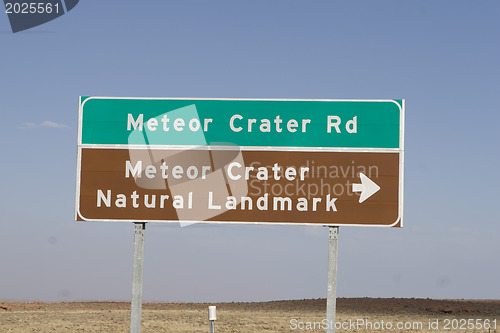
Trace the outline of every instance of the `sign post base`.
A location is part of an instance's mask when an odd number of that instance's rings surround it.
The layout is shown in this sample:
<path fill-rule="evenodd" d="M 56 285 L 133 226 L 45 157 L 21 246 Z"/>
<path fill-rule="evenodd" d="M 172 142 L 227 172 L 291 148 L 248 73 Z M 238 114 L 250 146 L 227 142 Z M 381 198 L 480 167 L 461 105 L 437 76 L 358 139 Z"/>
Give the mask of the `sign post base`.
<path fill-rule="evenodd" d="M 143 269 L 144 251 L 145 223 L 134 223 L 134 246 L 133 273 L 132 290 L 131 313 L 130 333 L 140 333 L 141 327 L 142 298 L 143 282 Z"/>
<path fill-rule="evenodd" d="M 335 333 L 336 303 L 336 296 L 337 274 L 338 250 L 338 240 L 339 226 L 329 226 L 329 243 L 328 266 L 328 277 L 327 298 L 327 302 L 326 317 L 328 324 L 326 331 L 328 333 Z"/>

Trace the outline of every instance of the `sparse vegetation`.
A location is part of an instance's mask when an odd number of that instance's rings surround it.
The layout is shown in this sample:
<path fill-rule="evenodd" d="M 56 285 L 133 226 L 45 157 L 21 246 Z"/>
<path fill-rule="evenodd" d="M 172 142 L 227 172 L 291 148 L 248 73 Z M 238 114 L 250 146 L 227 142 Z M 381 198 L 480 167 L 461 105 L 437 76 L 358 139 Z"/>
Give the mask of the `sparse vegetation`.
<path fill-rule="evenodd" d="M 0 302 L 0 333 L 55 332 L 129 332 L 130 304 L 120 302 L 25 303 Z M 500 325 L 500 301 L 407 299 L 382 299 L 359 298 L 355 299 L 338 299 L 337 321 L 347 321 L 362 318 L 373 322 L 381 320 L 395 322 L 420 322 L 424 324 L 423 329 L 393 330 L 375 330 L 359 329 L 355 332 L 439 332 L 443 330 L 428 330 L 427 325 L 429 320 L 450 318 L 496 319 Z M 283 332 L 320 332 L 323 330 L 291 330 L 289 321 L 294 318 L 302 322 L 320 322 L 324 319 L 326 303 L 324 299 L 315 300 L 298 300 L 257 303 L 216 303 L 218 318 L 216 325 L 216 332 L 226 333 Z M 170 332 L 181 333 L 208 332 L 208 304 L 198 303 L 146 303 L 143 307 L 143 333 Z M 467 330 L 467 332 L 488 332 L 487 328 L 480 330 Z M 496 329 L 491 328 L 490 332 L 499 333 L 498 325 Z M 354 332 L 350 329 L 346 330 L 341 329 L 337 332 Z M 447 332 L 466 332 L 462 330 L 447 330 Z"/>

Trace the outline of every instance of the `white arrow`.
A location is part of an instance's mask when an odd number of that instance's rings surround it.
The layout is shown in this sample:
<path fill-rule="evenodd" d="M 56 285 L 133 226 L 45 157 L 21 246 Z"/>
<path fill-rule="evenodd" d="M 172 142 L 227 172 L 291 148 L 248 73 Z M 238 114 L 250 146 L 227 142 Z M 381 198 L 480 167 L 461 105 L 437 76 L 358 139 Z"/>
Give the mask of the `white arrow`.
<path fill-rule="evenodd" d="M 361 184 L 353 184 L 353 192 L 361 192 L 361 194 L 359 200 L 360 203 L 364 202 L 367 199 L 380 190 L 380 186 L 379 186 L 365 175 L 362 173 L 360 173 Z"/>

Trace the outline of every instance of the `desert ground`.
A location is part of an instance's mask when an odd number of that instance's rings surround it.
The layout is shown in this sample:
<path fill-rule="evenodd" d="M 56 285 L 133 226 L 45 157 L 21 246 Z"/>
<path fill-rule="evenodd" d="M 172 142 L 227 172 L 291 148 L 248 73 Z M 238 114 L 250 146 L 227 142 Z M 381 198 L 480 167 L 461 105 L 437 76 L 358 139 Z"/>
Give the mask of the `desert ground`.
<path fill-rule="evenodd" d="M 342 298 L 337 300 L 337 326 L 337 332 L 484 332 L 495 333 L 500 332 L 500 300 L 451 300 L 405 299 Z M 208 313 L 208 305 L 217 305 L 217 319 L 214 332 L 325 332 L 321 325 L 325 317 L 326 299 L 313 300 L 297 300 L 254 303 L 220 303 L 216 304 L 196 303 L 145 303 L 143 307 L 142 332 L 209 332 Z M 130 304 L 123 302 L 91 302 L 47 303 L 33 302 L 27 303 L 0 301 L 0 333 L 55 332 L 129 332 Z"/>

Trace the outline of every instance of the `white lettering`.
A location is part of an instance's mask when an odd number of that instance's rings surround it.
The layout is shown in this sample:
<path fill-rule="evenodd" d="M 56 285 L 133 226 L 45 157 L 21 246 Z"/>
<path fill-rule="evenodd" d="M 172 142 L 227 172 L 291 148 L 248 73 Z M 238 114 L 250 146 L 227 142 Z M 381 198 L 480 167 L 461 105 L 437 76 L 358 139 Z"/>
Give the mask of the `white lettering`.
<path fill-rule="evenodd" d="M 144 203 L 146 208 L 155 208 L 156 204 L 156 195 L 151 195 L 151 202 L 148 201 L 149 196 L 150 195 L 146 194 L 144 196 Z"/>
<path fill-rule="evenodd" d="M 163 124 L 163 130 L 165 131 L 169 131 L 168 123 L 170 119 L 169 119 L 167 115 L 164 115 L 161 120 Z"/>
<path fill-rule="evenodd" d="M 292 202 L 290 198 L 288 197 L 274 197 L 273 200 L 273 208 L 274 210 L 278 210 L 278 204 L 280 204 L 280 210 L 285 210 L 285 204 L 286 202 L 289 212 L 292 208 Z"/>
<path fill-rule="evenodd" d="M 198 168 L 197 168 L 194 166 L 189 166 L 187 169 L 186 173 L 189 179 L 193 179 L 197 178 L 198 174 Z"/>
<path fill-rule="evenodd" d="M 131 196 L 131 197 L 133 201 L 133 208 L 138 208 L 139 206 L 138 202 L 137 201 L 138 197 L 139 199 L 139 194 L 138 196 L 137 191 L 133 191 L 132 195 Z"/>
<path fill-rule="evenodd" d="M 300 211 L 307 211 L 308 207 L 308 201 L 304 198 L 299 198 L 298 201 L 297 206 L 297 210 Z"/>
<path fill-rule="evenodd" d="M 256 204 L 257 208 L 260 210 L 268 210 L 268 198 L 269 194 L 267 193 L 263 196 L 258 198 Z"/>
<path fill-rule="evenodd" d="M 346 129 L 348 133 L 357 133 L 357 116 L 356 116 L 351 120 L 347 121 L 346 125 Z"/>
<path fill-rule="evenodd" d="M 232 171 L 233 167 L 241 168 L 242 167 L 240 163 L 236 162 L 231 162 L 228 166 L 228 176 L 233 180 L 237 180 L 241 178 L 241 175 L 234 175 Z"/>
<path fill-rule="evenodd" d="M 180 179 L 182 178 L 183 170 L 182 166 L 177 165 L 172 168 L 172 176 L 176 179 Z"/>
<path fill-rule="evenodd" d="M 120 208 L 125 208 L 126 206 L 126 198 L 124 194 L 119 194 L 118 193 L 117 198 L 115 202 L 115 205 Z"/>
<path fill-rule="evenodd" d="M 221 209 L 221 206 L 219 205 L 214 205 L 213 202 L 213 192 L 209 192 L 209 196 L 208 209 L 219 210 Z"/>
<path fill-rule="evenodd" d="M 208 131 L 208 126 L 211 122 L 212 124 L 213 119 L 204 119 L 204 130 L 205 132 Z"/>
<path fill-rule="evenodd" d="M 140 114 L 136 120 L 133 119 L 133 115 L 129 113 L 128 115 L 127 130 L 130 131 L 132 126 L 133 126 L 134 130 L 138 128 L 136 127 L 139 127 L 139 131 L 142 131 L 143 129 L 143 114 Z"/>
<path fill-rule="evenodd" d="M 152 118 L 148 120 L 147 125 L 148 129 L 151 131 L 156 131 L 156 126 L 157 128 L 158 123 L 157 119 L 153 118 Z"/>
<path fill-rule="evenodd" d="M 339 126 L 340 126 L 341 121 L 340 117 L 336 116 L 328 116 L 327 121 L 328 119 L 327 129 L 327 133 L 331 133 L 331 128 L 334 127 L 337 133 L 341 133 Z M 333 122 L 334 121 L 336 122 Z"/>
<path fill-rule="evenodd" d="M 274 119 L 274 123 L 276 124 L 276 132 L 282 132 L 282 130 L 280 126 L 280 125 L 282 122 L 281 117 L 280 119 L 279 115 Z"/>
<path fill-rule="evenodd" d="M 242 127 L 235 127 L 234 125 L 234 121 L 235 119 L 239 119 L 240 120 L 244 118 L 240 115 L 236 114 L 237 115 L 233 115 L 230 119 L 230 127 L 232 131 L 236 132 L 240 132 L 242 129 Z"/>
<path fill-rule="evenodd" d="M 107 190 L 107 194 L 105 197 L 102 190 L 98 190 L 97 193 L 97 207 L 101 207 L 101 203 L 104 202 L 104 204 L 107 206 L 105 207 L 110 207 L 111 203 L 111 190 Z"/>
<path fill-rule="evenodd" d="M 288 131 L 293 133 L 297 131 L 298 123 L 295 119 L 292 119 L 287 122 L 287 127 Z"/>
<path fill-rule="evenodd" d="M 181 118 L 177 118 L 176 120 L 175 118 L 174 125 L 174 129 L 177 131 L 182 131 L 184 126 L 185 126 L 185 123 L 183 119 Z"/>
<path fill-rule="evenodd" d="M 313 211 L 316 211 L 317 209 L 317 204 L 321 202 L 323 200 L 320 198 L 312 198 L 313 200 Z"/>
<path fill-rule="evenodd" d="M 302 122 L 302 132 L 304 132 L 305 134 L 306 130 L 306 125 L 312 122 L 311 121 L 310 119 L 303 119 Z"/>
<path fill-rule="evenodd" d="M 132 177 L 136 178 L 141 178 L 142 168 L 142 161 L 138 161 L 133 169 L 131 163 L 128 159 L 126 162 L 126 172 L 125 176 L 126 178 L 130 178 L 130 174 L 132 174 Z"/>
<path fill-rule="evenodd" d="M 199 130 L 201 126 L 200 121 L 198 119 L 194 118 L 189 121 L 189 126 L 190 130 L 194 132 Z"/>
<path fill-rule="evenodd" d="M 292 167 L 288 167 L 285 172 L 285 176 L 287 180 L 291 181 L 295 180 L 296 174 L 296 169 Z"/>
<path fill-rule="evenodd" d="M 156 167 L 155 167 L 152 165 L 148 165 L 145 170 L 145 174 L 147 178 L 151 179 L 154 178 L 157 171 Z"/>
<path fill-rule="evenodd" d="M 252 124 L 256 123 L 256 119 L 248 119 L 248 132 L 252 132 Z"/>
<path fill-rule="evenodd" d="M 327 201 L 326 206 L 326 211 L 330 211 L 330 209 L 336 212 L 337 210 L 337 209 L 334 203 L 338 199 L 336 198 L 330 199 L 330 194 L 328 194 L 326 198 Z"/>

